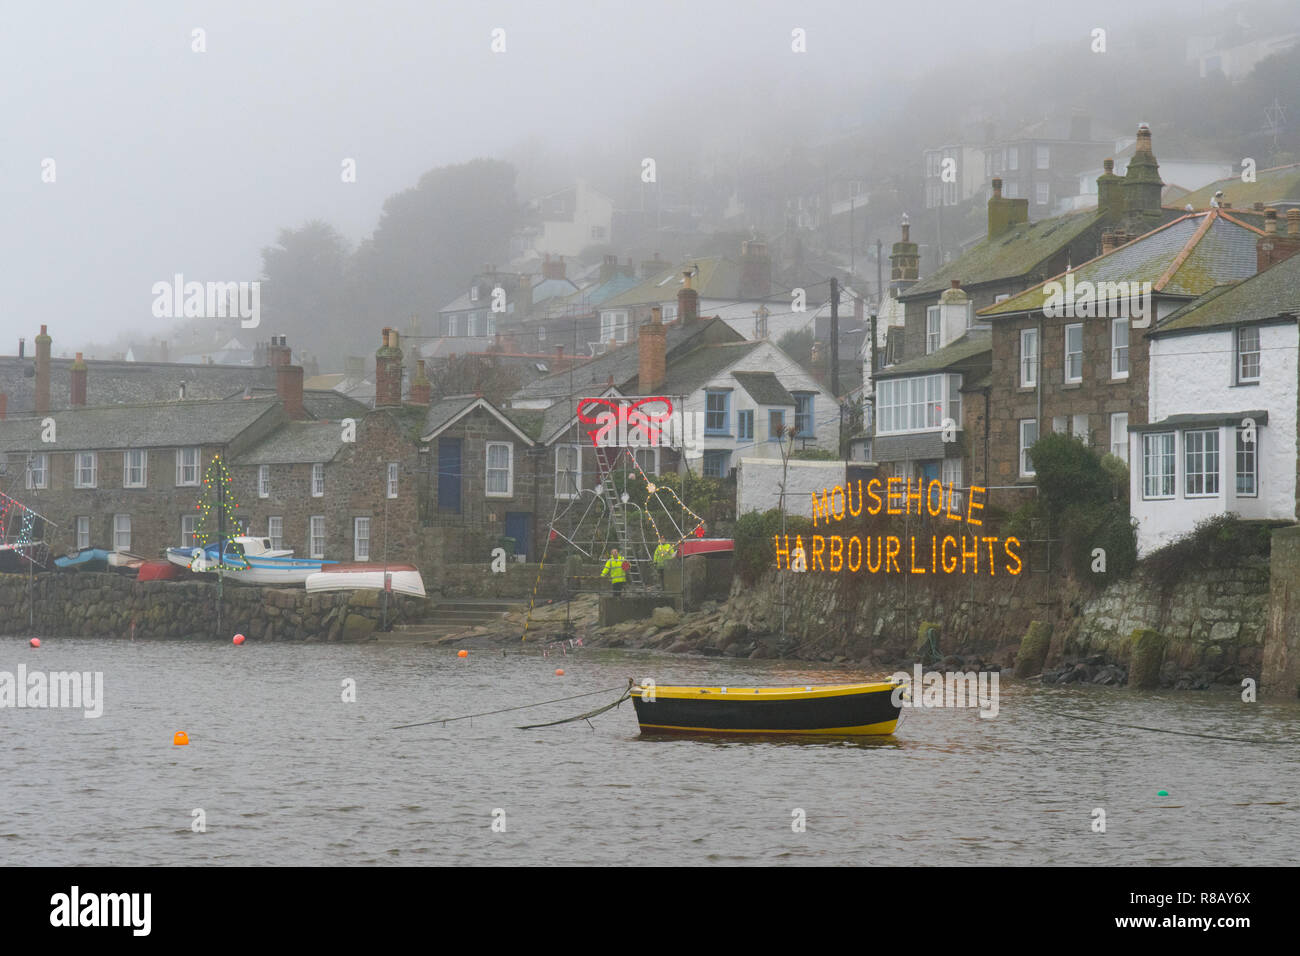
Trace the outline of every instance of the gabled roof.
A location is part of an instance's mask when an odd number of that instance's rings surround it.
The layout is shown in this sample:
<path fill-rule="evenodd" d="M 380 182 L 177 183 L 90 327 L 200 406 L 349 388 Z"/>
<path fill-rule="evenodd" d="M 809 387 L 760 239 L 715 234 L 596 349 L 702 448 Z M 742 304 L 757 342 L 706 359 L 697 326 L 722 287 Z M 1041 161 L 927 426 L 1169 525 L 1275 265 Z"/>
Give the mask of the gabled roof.
<path fill-rule="evenodd" d="M 1181 307 L 1165 319 L 1150 335 L 1155 338 L 1161 335 L 1229 327 L 1285 316 L 1287 321 L 1295 322 L 1300 308 L 1300 253 L 1276 264 L 1255 276 L 1232 285 L 1224 285 Z"/>
<path fill-rule="evenodd" d="M 898 296 L 902 301 L 942 291 L 950 287 L 952 278 L 958 279 L 964 287 L 1030 275 L 1090 228 L 1101 223 L 1104 217 L 1098 210 L 1091 209 L 1015 226 L 993 240 L 985 239 L 966 253 L 910 287 Z"/>
<path fill-rule="evenodd" d="M 41 445 L 42 417 L 0 420 L 0 448 L 76 451 L 89 451 L 228 444 L 265 415 L 277 414 L 281 406 L 273 397 L 243 400 L 219 401 L 178 401 L 142 404 L 89 407 L 53 411 L 47 416 L 54 419 L 57 438 L 56 446 Z"/>
<path fill-rule="evenodd" d="M 435 439 L 448 428 L 477 409 L 481 409 L 497 419 L 507 429 L 527 445 L 532 445 L 534 440 L 513 421 L 486 399 L 480 396 L 455 396 L 442 399 L 430 405 L 426 417 L 421 440 L 428 442 Z"/>
<path fill-rule="evenodd" d="M 363 414 L 370 410 L 370 406 L 343 392 L 333 389 L 316 388 L 310 389 L 303 390 L 303 405 L 308 418 L 320 421 L 329 420 L 338 420 Z M 252 398 L 274 397 L 279 394 L 275 388 L 256 387 L 249 390 Z M 242 399 L 243 391 L 226 396 L 228 400 Z"/>
<path fill-rule="evenodd" d="M 934 352 L 878 371 L 873 377 L 877 380 L 982 366 L 981 356 L 992 353 L 992 333 L 988 330 L 969 330 L 964 335 Z"/>
<path fill-rule="evenodd" d="M 732 374 L 757 405 L 770 405 L 795 406 L 795 399 L 781 383 L 774 372 L 747 372 L 739 371 Z"/>
<path fill-rule="evenodd" d="M 1151 282 L 1153 292 L 1179 296 L 1200 296 L 1222 283 L 1239 280 L 1254 274 L 1257 262 L 1256 243 L 1261 231 L 1218 209 L 1207 212 L 1186 214 L 1177 219 L 1081 265 L 1071 271 L 1075 285 L 1084 282 Z M 1062 282 L 1067 274 L 1063 273 L 1011 298 L 979 310 L 978 316 L 990 317 L 1041 311 L 1049 297 L 1047 282 Z"/>
<path fill-rule="evenodd" d="M 1208 209 L 1216 192 L 1223 191 L 1223 199 L 1234 207 L 1230 212 L 1238 211 L 1237 207 L 1250 207 L 1257 201 L 1266 204 L 1300 204 L 1300 163 L 1257 170 L 1255 183 L 1242 182 L 1240 174 L 1214 182 L 1183 197 L 1182 201 L 1192 204 L 1194 209 Z"/>
<path fill-rule="evenodd" d="M 590 391 L 593 386 L 606 387 L 612 375 L 614 385 L 621 388 L 639 375 L 639 348 L 636 340 L 637 330 L 631 329 L 632 341 L 565 371 L 554 374 L 528 384 L 512 395 L 513 402 L 568 397 L 575 390 Z M 701 319 L 685 325 L 676 322 L 666 326 L 665 339 L 665 357 L 668 364 L 677 356 L 692 348 L 697 340 L 711 340 L 716 337 L 734 341 L 743 341 L 744 337 L 720 319 Z"/>

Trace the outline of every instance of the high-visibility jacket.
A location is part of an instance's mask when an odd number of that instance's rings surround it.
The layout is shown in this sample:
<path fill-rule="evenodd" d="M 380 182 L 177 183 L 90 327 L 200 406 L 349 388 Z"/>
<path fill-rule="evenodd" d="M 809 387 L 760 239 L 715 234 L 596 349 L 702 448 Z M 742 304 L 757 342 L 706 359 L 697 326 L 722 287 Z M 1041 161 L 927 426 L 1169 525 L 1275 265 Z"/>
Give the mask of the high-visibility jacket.
<path fill-rule="evenodd" d="M 613 556 L 607 560 L 601 573 L 602 578 L 607 575 L 610 576 L 612 583 L 618 584 L 626 582 L 626 572 L 624 568 L 625 559 L 621 556 Z"/>
<path fill-rule="evenodd" d="M 673 558 L 675 550 L 674 546 L 666 542 L 662 542 L 656 549 L 654 556 L 654 563 L 657 569 L 663 569 L 669 559 Z"/>

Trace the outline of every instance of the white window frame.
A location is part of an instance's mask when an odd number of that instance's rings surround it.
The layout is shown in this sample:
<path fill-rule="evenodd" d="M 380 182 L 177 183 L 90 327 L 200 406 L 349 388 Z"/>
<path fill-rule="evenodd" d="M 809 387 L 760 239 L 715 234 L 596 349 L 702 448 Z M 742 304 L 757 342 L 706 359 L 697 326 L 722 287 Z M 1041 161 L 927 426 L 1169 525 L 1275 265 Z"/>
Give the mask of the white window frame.
<path fill-rule="evenodd" d="M 148 455 L 147 450 L 139 449 L 128 449 L 123 452 L 123 488 L 148 488 Z M 139 456 L 138 461 L 139 480 L 131 480 L 132 472 L 137 470 L 137 466 L 132 463 L 135 456 Z"/>
<path fill-rule="evenodd" d="M 1050 156 L 1051 150 L 1049 145 L 1036 145 L 1035 150 L 1035 164 L 1037 169 L 1042 170 L 1046 170 L 1050 169 Z"/>
<path fill-rule="evenodd" d="M 656 476 L 659 474 L 660 462 L 660 449 L 658 447 L 644 448 L 632 449 L 634 458 L 638 458 L 643 455 L 652 455 L 652 464 L 649 469 L 642 463 L 640 468 L 649 475 Z"/>
<path fill-rule="evenodd" d="M 89 516 L 76 516 L 74 524 L 75 528 L 75 532 L 76 548 L 82 549 L 91 547 L 91 520 Z"/>
<path fill-rule="evenodd" d="M 933 431 L 942 428 L 945 418 L 951 418 L 958 428 L 962 428 L 961 376 L 957 374 L 937 373 L 930 375 L 907 378 L 882 380 L 879 384 L 877 398 L 877 434 Z"/>
<path fill-rule="evenodd" d="M 283 550 L 283 516 L 268 516 L 267 536 L 271 543 L 272 550 Z"/>
<path fill-rule="evenodd" d="M 326 536 L 325 515 L 314 515 L 309 517 L 309 531 L 308 542 L 310 559 L 325 559 Z"/>
<path fill-rule="evenodd" d="M 1029 448 L 1038 440 L 1039 434 L 1038 419 L 1025 419 L 1019 421 L 1019 475 L 1023 478 L 1030 478 L 1036 475 L 1029 454 Z M 1027 440 L 1026 431 L 1028 426 L 1033 426 L 1033 437 Z"/>
<path fill-rule="evenodd" d="M 201 448 L 196 447 L 181 447 L 176 449 L 176 472 L 175 483 L 177 487 L 199 486 L 201 478 L 200 470 L 201 466 Z M 192 464 L 185 462 L 192 454 L 193 460 Z M 187 477 L 187 471 L 192 470 L 193 478 Z"/>
<path fill-rule="evenodd" d="M 387 466 L 386 495 L 387 499 L 394 499 L 398 498 L 399 484 L 399 463 L 395 462 L 389 462 Z"/>
<path fill-rule="evenodd" d="M 1168 500 L 1176 497 L 1177 489 L 1177 451 L 1176 432 L 1145 432 L 1141 434 L 1142 468 L 1142 496 L 1144 500 Z M 1169 471 L 1152 472 L 1151 463 L 1158 458 L 1161 462 L 1168 461 Z M 1152 493 L 1155 480 L 1162 482 L 1158 493 Z M 1156 448 L 1153 442 L 1160 438 L 1160 444 L 1167 447 Z"/>
<path fill-rule="evenodd" d="M 930 354 L 941 348 L 942 328 L 941 307 L 937 306 L 928 306 L 926 312 L 926 354 Z"/>
<path fill-rule="evenodd" d="M 263 464 L 258 466 L 258 498 L 270 498 L 270 474 L 271 466 L 268 464 Z"/>
<path fill-rule="evenodd" d="M 1083 323 L 1073 323 L 1064 326 L 1063 345 L 1064 350 L 1063 379 L 1064 383 L 1069 384 L 1080 383 L 1083 379 L 1083 358 L 1084 348 Z M 1073 352 L 1070 347 L 1071 330 L 1078 330 L 1079 349 Z M 1078 357 L 1078 375 L 1072 377 L 1070 373 L 1072 355 Z"/>
<path fill-rule="evenodd" d="M 1219 496 L 1220 484 L 1220 472 L 1222 464 L 1220 434 L 1217 428 L 1204 429 L 1188 429 L 1183 432 L 1184 498 L 1215 498 Z M 1199 468 L 1193 469 L 1193 455 L 1198 457 Z M 1193 490 L 1193 483 L 1199 481 L 1199 490 Z"/>
<path fill-rule="evenodd" d="M 197 515 L 186 514 L 181 516 L 181 548 L 197 547 L 197 542 L 195 537 L 195 533 L 197 526 Z"/>
<path fill-rule="evenodd" d="M 447 318 L 447 337 L 459 337 L 459 315 L 449 315 Z"/>
<path fill-rule="evenodd" d="M 601 312 L 601 343 L 608 343 L 612 338 L 615 342 L 624 343 L 628 342 L 628 333 L 629 319 L 627 310 Z"/>
<path fill-rule="evenodd" d="M 1262 363 L 1261 350 L 1260 331 L 1258 326 L 1246 326 L 1237 328 L 1234 338 L 1235 346 L 1234 350 L 1235 355 L 1236 383 L 1241 384 L 1259 383 Z M 1253 335 L 1253 349 L 1243 349 L 1243 337 L 1247 335 Z M 1253 361 L 1247 361 L 1253 355 Z"/>
<path fill-rule="evenodd" d="M 495 442 L 491 441 L 486 443 L 485 450 L 485 496 L 491 498 L 508 498 L 513 497 L 513 442 Z M 504 446 L 506 450 L 506 465 L 504 469 L 499 467 L 495 468 L 491 467 L 492 449 Z M 500 473 L 503 469 L 506 474 L 506 489 L 502 491 L 495 491 L 491 490 L 493 472 Z"/>
<path fill-rule="evenodd" d="M 1255 429 L 1255 440 L 1251 442 L 1243 442 L 1244 429 L 1234 428 L 1235 437 L 1234 474 L 1234 487 L 1236 491 L 1236 497 L 1249 498 L 1257 498 L 1259 494 L 1258 444 L 1260 439 L 1260 431 Z M 1250 476 L 1251 491 L 1240 491 L 1243 476 Z M 1249 470 L 1245 471 L 1242 466 L 1249 463 Z"/>
<path fill-rule="evenodd" d="M 113 518 L 113 551 L 130 551 L 131 545 L 131 516 L 127 514 L 115 514 Z"/>
<path fill-rule="evenodd" d="M 737 440 L 747 440 L 752 442 L 754 439 L 754 409 L 741 409 L 737 411 Z M 745 428 L 744 423 L 748 420 L 748 429 Z"/>
<path fill-rule="evenodd" d="M 1111 380 L 1119 380 L 1128 379 L 1130 372 L 1130 340 L 1131 332 L 1128 318 L 1116 318 L 1111 321 Z M 1123 346 L 1118 345 L 1118 331 L 1123 330 Z"/>
<path fill-rule="evenodd" d="M 582 485 L 582 446 L 578 444 L 558 444 L 555 451 L 555 469 L 554 490 L 555 498 L 563 500 L 571 500 L 580 496 Z M 571 454 L 576 463 L 576 468 L 570 469 L 562 467 L 561 452 L 567 457 Z"/>
<path fill-rule="evenodd" d="M 83 489 L 93 489 L 97 487 L 97 452 L 77 452 L 74 459 L 74 488 Z M 88 473 L 88 480 L 85 478 Z"/>
<path fill-rule="evenodd" d="M 1071 417 L 1070 428 L 1072 436 L 1086 444 L 1090 444 L 1089 423 L 1087 414 L 1073 414 Z"/>
<path fill-rule="evenodd" d="M 1120 412 L 1110 414 L 1110 453 L 1127 463 L 1129 458 L 1128 417 L 1128 412 Z"/>
<path fill-rule="evenodd" d="M 1050 202 L 1050 185 L 1047 183 L 1035 183 L 1035 205 L 1048 205 Z"/>
<path fill-rule="evenodd" d="M 26 473 L 26 490 L 43 490 L 48 488 L 49 470 L 49 459 L 47 453 L 34 453 L 30 456 Z"/>
<path fill-rule="evenodd" d="M 1019 167 L 1019 146 L 1015 147 L 1009 147 L 1006 152 L 1006 167 L 1007 171 L 1018 171 Z"/>
<path fill-rule="evenodd" d="M 311 477 L 311 496 L 316 498 L 323 497 L 325 493 L 325 467 L 323 463 L 313 463 Z"/>
<path fill-rule="evenodd" d="M 1020 331 L 1020 387 L 1036 387 L 1038 382 L 1039 364 L 1039 344 L 1037 328 L 1027 328 Z M 1032 354 L 1029 352 L 1032 343 Z"/>
<path fill-rule="evenodd" d="M 367 516 L 354 517 L 353 540 L 354 551 L 353 560 L 359 562 L 368 562 L 370 558 L 370 526 L 371 518 Z M 362 546 L 364 541 L 364 549 Z"/>

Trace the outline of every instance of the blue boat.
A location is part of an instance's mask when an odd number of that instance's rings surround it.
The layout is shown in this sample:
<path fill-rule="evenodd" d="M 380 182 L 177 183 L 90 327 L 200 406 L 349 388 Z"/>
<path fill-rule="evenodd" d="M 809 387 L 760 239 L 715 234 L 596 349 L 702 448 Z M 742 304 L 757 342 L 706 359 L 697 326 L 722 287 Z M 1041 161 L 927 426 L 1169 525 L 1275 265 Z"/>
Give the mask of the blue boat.
<path fill-rule="evenodd" d="M 66 554 L 55 559 L 54 563 L 57 568 L 61 570 L 102 571 L 107 569 L 109 552 L 104 549 L 94 548 L 85 548 L 70 551 Z"/>
<path fill-rule="evenodd" d="M 204 548 L 168 548 L 166 554 L 169 561 L 197 573 L 215 573 L 220 565 L 225 567 L 225 580 L 253 585 L 303 585 L 309 575 L 320 572 L 323 567 L 338 562 L 319 559 L 295 558 L 292 550 L 271 548 L 270 539 L 251 536 L 237 536 L 227 540 L 224 556 L 219 558 L 220 550 L 215 542 Z"/>

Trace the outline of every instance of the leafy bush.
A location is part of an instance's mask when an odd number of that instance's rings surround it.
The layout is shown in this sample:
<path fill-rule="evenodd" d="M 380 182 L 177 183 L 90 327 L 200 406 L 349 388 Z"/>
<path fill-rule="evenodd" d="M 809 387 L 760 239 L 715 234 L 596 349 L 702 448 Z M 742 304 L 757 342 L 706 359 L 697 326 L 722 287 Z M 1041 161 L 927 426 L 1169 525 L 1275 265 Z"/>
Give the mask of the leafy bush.
<path fill-rule="evenodd" d="M 1137 563 L 1136 542 L 1126 502 L 1111 502 L 1101 506 L 1070 506 L 1061 518 L 1061 534 L 1064 539 L 1071 570 L 1076 578 L 1103 586 L 1130 575 Z M 1104 559 L 1104 571 L 1094 571 L 1094 550 L 1102 548 Z"/>
<path fill-rule="evenodd" d="M 781 532 L 781 513 L 779 509 L 772 509 L 765 512 L 751 512 L 741 515 L 737 520 L 733 537 L 736 573 L 746 582 L 751 583 L 757 580 L 763 572 L 776 567 L 774 540 Z M 812 532 L 812 524 L 809 519 L 796 515 L 786 515 L 786 534 L 790 537 L 791 549 L 796 535 L 804 535 L 805 550 L 811 547 L 809 536 Z"/>
<path fill-rule="evenodd" d="M 1082 442 L 1065 434 L 1051 433 L 1041 438 L 1032 445 L 1030 452 L 1036 474 L 1036 482 L 1049 512 L 1055 517 L 1061 515 L 1070 505 L 1101 505 L 1112 501 L 1113 478 L 1102 466 L 1101 458 Z"/>
<path fill-rule="evenodd" d="M 1191 532 L 1154 551 L 1142 561 L 1143 569 L 1149 580 L 1166 592 L 1178 583 L 1188 571 L 1235 567 L 1252 558 L 1268 558 L 1271 547 L 1271 530 L 1276 524 L 1242 521 L 1237 515 L 1229 513 L 1208 518 L 1198 523 Z"/>

